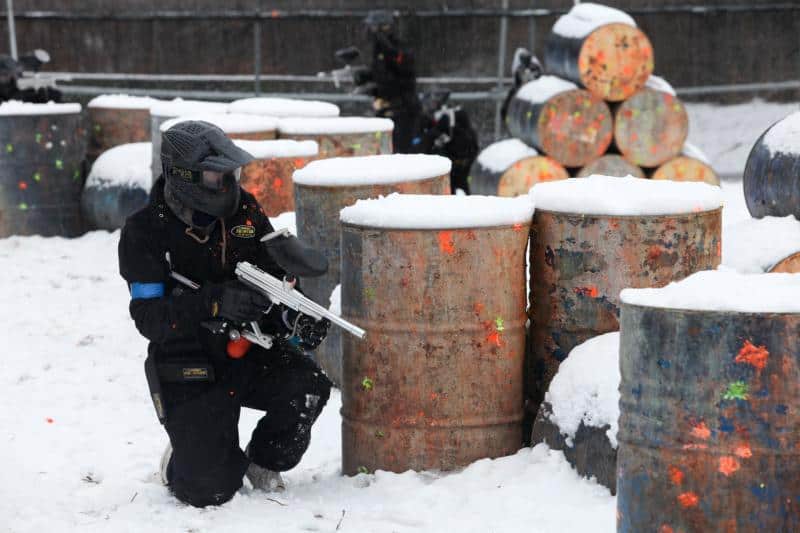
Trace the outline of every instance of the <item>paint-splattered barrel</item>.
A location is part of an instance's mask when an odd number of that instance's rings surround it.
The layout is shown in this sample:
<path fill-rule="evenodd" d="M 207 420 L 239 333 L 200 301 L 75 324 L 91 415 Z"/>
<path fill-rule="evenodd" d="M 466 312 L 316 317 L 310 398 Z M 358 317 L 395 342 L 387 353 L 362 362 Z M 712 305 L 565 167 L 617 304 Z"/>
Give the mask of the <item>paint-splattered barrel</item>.
<path fill-rule="evenodd" d="M 294 211 L 294 190 L 292 176 L 295 171 L 302 168 L 318 155 L 318 145 L 313 141 L 274 140 L 260 141 L 238 140 L 234 143 L 255 157 L 255 160 L 243 167 L 240 182 L 244 189 L 253 194 L 268 216 L 274 217 L 282 213 Z"/>
<path fill-rule="evenodd" d="M 420 154 L 408 155 L 395 154 L 347 158 L 336 158 L 314 161 L 293 174 L 298 237 L 310 245 L 324 252 L 329 262 L 329 270 L 325 276 L 301 280 L 302 288 L 307 296 L 327 308 L 332 290 L 340 283 L 340 232 L 339 211 L 361 199 L 373 198 L 393 193 L 446 195 L 450 193 L 450 161 L 444 157 Z M 334 328 L 315 354 L 318 362 L 335 383 L 341 383 L 341 352 L 339 332 Z"/>
<path fill-rule="evenodd" d="M 587 177 L 593 175 L 600 175 L 616 177 L 622 177 L 631 176 L 639 178 L 646 178 L 646 175 L 640 167 L 630 162 L 620 155 L 614 154 L 606 154 L 588 164 L 579 170 L 575 177 Z"/>
<path fill-rule="evenodd" d="M 366 471 L 454 470 L 482 458 L 507 455 L 516 452 L 521 444 L 522 398 L 526 300 L 524 263 L 531 204 L 526 197 L 515 198 L 394 195 L 387 198 L 360 202 L 342 211 L 342 316 L 367 330 L 365 340 L 343 335 L 344 367 L 342 389 L 342 470 L 347 476 Z"/>
<path fill-rule="evenodd" d="M 89 102 L 87 106 L 89 118 L 90 137 L 87 152 L 87 158 L 91 164 L 101 154 L 105 151 L 116 146 L 131 143 L 150 142 L 151 128 L 150 108 L 160 101 L 149 97 L 141 97 L 113 94 L 97 96 Z"/>
<path fill-rule="evenodd" d="M 326 102 L 310 100 L 269 97 L 254 97 L 232 101 L 227 111 L 234 113 L 255 114 L 281 118 L 286 117 L 307 117 L 318 118 L 339 116 L 339 107 L 334 104 Z"/>
<path fill-rule="evenodd" d="M 81 108 L 80 104 L 34 104 L 15 102 L 0 104 L 0 238 L 15 235 L 76 236 L 83 231 L 80 209 L 80 197 L 83 184 L 83 165 L 87 143 L 86 133 L 82 125 Z"/>
<path fill-rule="evenodd" d="M 544 58 L 547 72 L 565 78 L 580 84 L 599 97 L 609 101 L 623 101 L 645 85 L 654 68 L 653 48 L 646 35 L 636 25 L 633 19 L 622 11 L 592 3 L 578 4 L 557 20 L 547 40 Z"/>
<path fill-rule="evenodd" d="M 613 122 L 610 110 L 605 102 L 587 91 L 579 89 L 572 83 L 553 76 L 544 76 L 525 84 L 510 101 L 506 122 L 510 133 L 515 137 L 540 150 L 566 167 L 580 167 L 604 154 L 612 141 Z"/>
<path fill-rule="evenodd" d="M 228 104 L 214 102 L 191 100 L 185 100 L 178 98 L 173 100 L 153 104 L 150 109 L 150 140 L 152 144 L 152 157 L 151 162 L 153 183 L 161 175 L 162 169 L 160 156 L 161 140 L 160 126 L 166 121 L 180 116 L 200 114 L 222 114 L 228 112 Z"/>
<path fill-rule="evenodd" d="M 662 290 L 625 290 L 622 295 L 620 362 L 621 375 L 617 495 L 617 532 L 800 531 L 800 466 L 798 444 L 800 437 L 800 305 L 800 276 L 788 274 L 748 275 L 718 271 L 700 273 Z"/>
<path fill-rule="evenodd" d="M 381 118 L 351 117 L 305 118 L 281 118 L 278 127 L 278 136 L 282 139 L 305 140 L 312 140 L 317 142 L 319 146 L 319 158 L 326 158 L 388 154 L 392 154 L 392 134 L 394 126 L 392 120 Z"/>
<path fill-rule="evenodd" d="M 537 185 L 532 190 L 536 205 L 531 232 L 530 263 L 530 355 L 528 371 L 528 400 L 531 413 L 535 413 L 560 363 L 576 345 L 592 337 L 618 329 L 619 291 L 627 287 L 657 287 L 685 277 L 697 271 L 714 268 L 719 265 L 721 257 L 721 193 L 719 188 L 700 183 L 683 183 L 612 177 L 593 176 Z"/>
<path fill-rule="evenodd" d="M 687 142 L 684 145 L 681 154 L 658 167 L 652 174 L 651 178 L 655 180 L 690 181 L 695 181 L 708 183 L 712 185 L 720 185 L 720 181 L 718 176 L 712 167 L 710 161 L 704 153 L 697 147 Z"/>
<path fill-rule="evenodd" d="M 773 125 L 757 140 L 750 153 L 744 170 L 743 181 L 744 194 L 748 210 L 753 217 L 776 216 L 780 217 L 790 215 L 800 218 L 800 134 L 800 111 L 790 115 Z"/>
<path fill-rule="evenodd" d="M 506 139 L 492 144 L 481 151 L 472 166 L 468 180 L 471 194 L 511 197 L 527 193 L 534 184 L 542 182 L 568 178 L 569 176 L 565 168 L 552 158 L 539 155 L 536 150 L 517 139 Z"/>

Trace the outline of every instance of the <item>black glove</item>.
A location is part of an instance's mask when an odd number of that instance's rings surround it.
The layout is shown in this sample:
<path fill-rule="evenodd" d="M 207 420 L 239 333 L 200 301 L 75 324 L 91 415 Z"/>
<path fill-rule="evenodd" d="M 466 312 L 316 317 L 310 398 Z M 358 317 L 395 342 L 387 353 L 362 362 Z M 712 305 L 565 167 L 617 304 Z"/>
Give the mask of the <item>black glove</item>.
<path fill-rule="evenodd" d="M 240 324 L 259 319 L 271 304 L 271 300 L 265 295 L 251 288 L 236 279 L 220 284 L 208 286 L 209 302 L 209 309 L 214 317 L 220 316 Z"/>

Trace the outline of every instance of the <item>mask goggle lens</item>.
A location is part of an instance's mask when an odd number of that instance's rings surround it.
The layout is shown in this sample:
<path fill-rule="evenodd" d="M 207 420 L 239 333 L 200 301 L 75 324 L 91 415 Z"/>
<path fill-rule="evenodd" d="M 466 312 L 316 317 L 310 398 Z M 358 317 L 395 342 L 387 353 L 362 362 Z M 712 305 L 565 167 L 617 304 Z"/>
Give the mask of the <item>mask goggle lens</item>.
<path fill-rule="evenodd" d="M 241 168 L 236 168 L 235 170 L 227 172 L 219 172 L 206 170 L 202 172 L 201 183 L 204 187 L 215 190 L 221 190 L 224 186 L 226 176 L 232 176 L 236 183 L 240 181 Z"/>

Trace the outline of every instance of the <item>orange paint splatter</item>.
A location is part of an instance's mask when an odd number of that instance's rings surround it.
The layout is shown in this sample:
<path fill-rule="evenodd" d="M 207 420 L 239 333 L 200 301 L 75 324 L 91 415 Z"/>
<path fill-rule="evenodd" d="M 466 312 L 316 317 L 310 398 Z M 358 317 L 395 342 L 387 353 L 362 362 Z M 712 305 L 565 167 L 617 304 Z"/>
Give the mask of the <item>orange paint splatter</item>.
<path fill-rule="evenodd" d="M 50 424 L 54 423 L 54 419 L 49 417 L 47 419 L 46 417 L 46 421 L 49 425 Z"/>
<path fill-rule="evenodd" d="M 252 220 L 248 219 L 246 219 L 245 224 L 248 226 L 253 226 L 253 224 Z"/>
<path fill-rule="evenodd" d="M 296 169 L 300 169 L 304 167 L 306 165 L 306 161 L 302 159 L 295 159 L 294 161 L 294 165 Z"/>
<path fill-rule="evenodd" d="M 512 226 L 513 230 L 519 232 L 517 231 L 521 231 L 523 229 L 523 225 L 518 223 Z"/>
<path fill-rule="evenodd" d="M 741 458 L 748 458 L 752 457 L 752 450 L 747 444 L 738 446 L 735 450 L 735 455 Z"/>
<path fill-rule="evenodd" d="M 696 507 L 699 502 L 699 497 L 695 493 L 691 492 L 687 492 L 679 495 L 677 498 L 681 506 L 685 508 Z"/>
<path fill-rule="evenodd" d="M 578 287 L 574 288 L 574 292 L 579 295 L 584 296 L 588 296 L 592 298 L 596 298 L 599 296 L 599 292 L 596 286 L 590 286 L 586 287 Z"/>
<path fill-rule="evenodd" d="M 670 466 L 668 470 L 670 479 L 674 485 L 681 485 L 683 481 L 684 477 L 684 473 L 678 468 L 674 466 Z"/>
<path fill-rule="evenodd" d="M 438 235 L 439 248 L 443 253 L 450 254 L 455 254 L 455 245 L 453 239 L 453 231 L 440 231 Z"/>
<path fill-rule="evenodd" d="M 661 526 L 659 530 L 659 533 L 674 533 L 674 531 L 672 527 L 668 525 L 665 524 Z"/>
<path fill-rule="evenodd" d="M 490 343 L 495 345 L 499 347 L 502 346 L 502 342 L 500 334 L 500 332 L 494 331 L 487 337 L 487 341 Z"/>
<path fill-rule="evenodd" d="M 699 422 L 701 423 L 697 424 L 692 428 L 691 433 L 692 436 L 704 440 L 708 440 L 711 435 L 711 431 L 704 422 Z"/>
<path fill-rule="evenodd" d="M 280 178 L 276 177 L 272 183 L 272 187 L 275 191 L 279 191 L 283 186 L 283 180 Z"/>
<path fill-rule="evenodd" d="M 755 346 L 747 339 L 735 358 L 735 362 L 748 364 L 760 371 L 765 368 L 769 354 L 765 346 Z"/>
<path fill-rule="evenodd" d="M 735 458 L 730 456 L 724 456 L 720 457 L 718 471 L 728 477 L 740 469 L 740 465 L 739 461 Z"/>
<path fill-rule="evenodd" d="M 25 190 L 28 188 L 28 184 L 26 182 L 22 181 L 21 180 L 18 184 L 19 189 L 21 190 Z"/>

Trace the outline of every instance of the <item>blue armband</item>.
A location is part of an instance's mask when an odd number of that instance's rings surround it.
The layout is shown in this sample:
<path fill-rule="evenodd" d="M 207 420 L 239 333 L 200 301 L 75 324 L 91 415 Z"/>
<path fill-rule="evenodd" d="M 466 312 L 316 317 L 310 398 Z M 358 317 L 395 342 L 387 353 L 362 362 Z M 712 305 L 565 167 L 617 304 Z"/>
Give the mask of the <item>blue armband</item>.
<path fill-rule="evenodd" d="M 131 299 L 150 299 L 163 297 L 164 293 L 164 283 L 141 283 L 135 282 L 130 284 Z"/>

